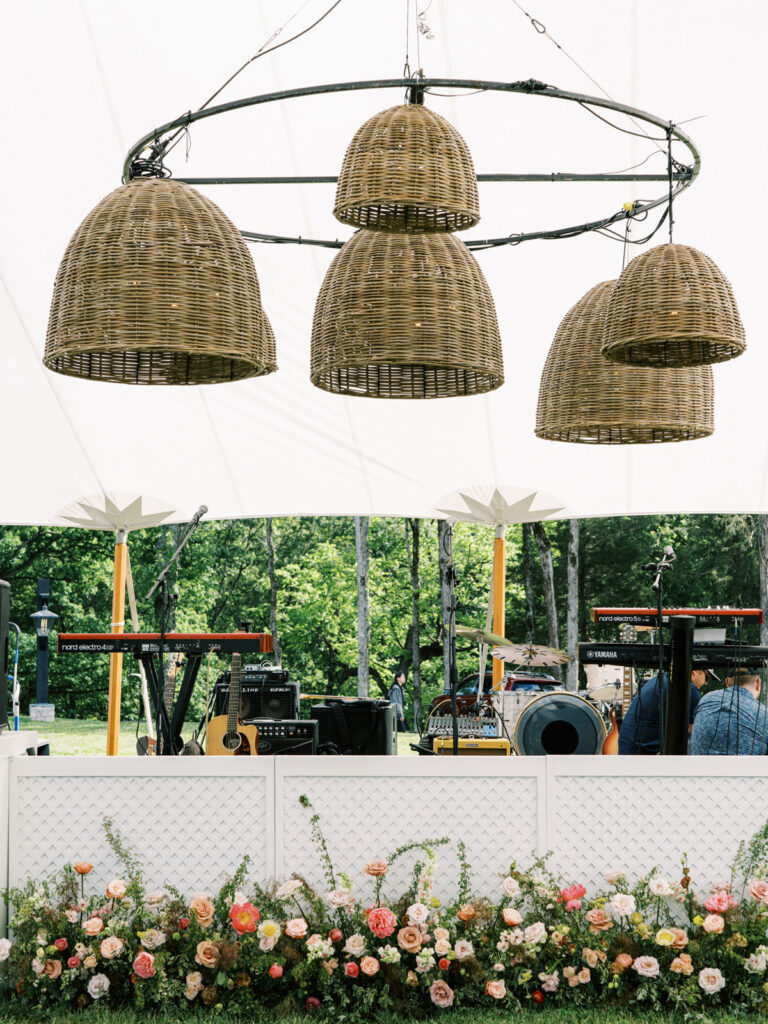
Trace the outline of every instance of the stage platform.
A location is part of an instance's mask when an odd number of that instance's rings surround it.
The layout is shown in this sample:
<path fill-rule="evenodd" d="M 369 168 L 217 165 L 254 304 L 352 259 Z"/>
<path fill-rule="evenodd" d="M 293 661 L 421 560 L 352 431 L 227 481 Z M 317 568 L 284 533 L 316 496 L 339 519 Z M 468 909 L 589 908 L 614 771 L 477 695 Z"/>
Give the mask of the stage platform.
<path fill-rule="evenodd" d="M 527 866 L 534 856 L 552 851 L 552 865 L 568 880 L 596 888 L 606 870 L 621 869 L 634 876 L 657 866 L 671 877 L 678 877 L 681 853 L 686 850 L 697 889 L 726 878 L 738 844 L 764 824 L 768 813 L 768 759 L 760 757 L 606 757 L 417 758 L 377 757 L 138 758 L 13 756 L 0 761 L 0 886 L 47 876 L 67 862 L 83 859 L 95 864 L 88 881 L 98 889 L 122 871 L 105 842 L 101 820 L 109 815 L 141 860 L 150 889 L 169 881 L 190 893 L 216 889 L 247 852 L 254 878 L 260 881 L 297 872 L 323 888 L 321 867 L 310 836 L 310 815 L 317 812 L 335 866 L 361 885 L 365 861 L 386 856 L 404 842 L 447 836 L 465 841 L 477 895 L 494 894 L 511 861 Z M 440 849 L 436 894 L 445 900 L 455 892 L 458 872 L 453 846 Z M 405 889 L 415 857 L 411 854 L 396 865 L 386 887 L 393 895 Z M 309 797 L 313 810 L 302 807 L 300 796 Z"/>

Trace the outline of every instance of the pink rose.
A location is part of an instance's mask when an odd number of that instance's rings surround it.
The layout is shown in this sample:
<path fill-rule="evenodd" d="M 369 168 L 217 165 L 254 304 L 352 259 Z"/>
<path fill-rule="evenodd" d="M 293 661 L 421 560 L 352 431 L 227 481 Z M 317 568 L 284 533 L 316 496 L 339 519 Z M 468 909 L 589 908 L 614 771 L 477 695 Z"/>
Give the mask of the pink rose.
<path fill-rule="evenodd" d="M 80 960 L 78 956 L 73 956 L 67 959 L 67 963 L 68 967 L 72 969 L 76 969 L 80 964 Z"/>
<path fill-rule="evenodd" d="M 712 894 L 704 903 L 704 907 L 712 913 L 724 913 L 733 907 L 737 905 L 737 901 L 735 901 L 727 890 L 721 890 Z"/>
<path fill-rule="evenodd" d="M 53 943 L 57 950 L 61 952 L 65 951 L 68 947 L 68 943 L 67 939 L 62 937 L 57 939 Z"/>
<path fill-rule="evenodd" d="M 306 934 L 308 927 L 306 920 L 302 918 L 288 920 L 285 926 L 286 935 L 292 938 L 303 938 Z"/>
<path fill-rule="evenodd" d="M 511 927 L 519 925 L 522 921 L 522 916 L 516 908 L 505 907 L 502 911 L 502 917 L 505 924 L 506 925 Z"/>
<path fill-rule="evenodd" d="M 768 905 L 768 881 L 761 879 L 755 879 L 749 882 L 749 893 L 755 900 L 765 905 Z"/>
<path fill-rule="evenodd" d="M 87 936 L 91 937 L 100 933 L 104 929 L 104 924 L 101 918 L 97 917 L 87 919 L 83 926 L 83 930 Z"/>
<path fill-rule="evenodd" d="M 505 984 L 504 980 L 497 980 L 493 981 L 488 981 L 485 989 L 485 993 L 495 999 L 499 1000 L 504 998 L 506 994 Z"/>
<path fill-rule="evenodd" d="M 368 917 L 368 926 L 373 933 L 378 938 L 384 938 L 390 936 L 394 932 L 397 922 L 396 916 L 388 907 L 379 907 L 370 911 Z"/>
<path fill-rule="evenodd" d="M 659 964 L 656 958 L 649 956 L 641 956 L 634 960 L 632 967 L 640 976 L 652 978 L 659 976 Z"/>
<path fill-rule="evenodd" d="M 360 961 L 359 967 L 363 973 L 369 976 L 375 975 L 379 970 L 379 963 L 376 958 L 369 956 L 364 956 Z"/>
<path fill-rule="evenodd" d="M 709 915 L 704 919 L 702 927 L 703 927 L 705 931 L 711 934 L 721 934 L 723 931 L 725 923 L 723 917 L 719 914 L 714 913 Z"/>
<path fill-rule="evenodd" d="M 441 980 L 436 980 L 431 985 L 429 991 L 432 1002 L 438 1007 L 445 1008 L 452 1006 L 454 1001 L 454 992 L 446 982 Z"/>
<path fill-rule="evenodd" d="M 359 970 L 358 965 L 353 962 L 349 962 L 345 964 L 344 970 L 347 977 L 353 978 L 358 976 Z"/>
<path fill-rule="evenodd" d="M 590 926 L 589 930 L 592 934 L 596 934 L 613 926 L 613 918 L 601 908 L 593 908 L 586 913 L 585 917 Z"/>
<path fill-rule="evenodd" d="M 148 979 L 154 976 L 156 972 L 155 967 L 155 958 L 153 954 L 142 950 L 137 955 L 134 960 L 132 965 L 134 973 L 139 977 L 143 979 Z"/>

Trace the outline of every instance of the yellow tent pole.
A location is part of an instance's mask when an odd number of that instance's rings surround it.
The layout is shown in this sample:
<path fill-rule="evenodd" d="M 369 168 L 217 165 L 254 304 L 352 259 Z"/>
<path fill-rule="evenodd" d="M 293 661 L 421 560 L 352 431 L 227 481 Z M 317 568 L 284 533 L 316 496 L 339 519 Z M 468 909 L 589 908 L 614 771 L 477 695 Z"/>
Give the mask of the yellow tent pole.
<path fill-rule="evenodd" d="M 113 633 L 124 633 L 124 623 L 127 557 L 127 531 L 119 528 L 116 532 L 114 563 L 112 618 L 111 628 Z M 108 718 L 107 745 L 107 756 L 118 756 L 122 673 L 122 652 L 110 655 Z"/>
<path fill-rule="evenodd" d="M 497 523 L 495 532 L 494 549 L 493 578 L 493 631 L 499 636 L 506 636 L 505 629 L 505 597 L 506 555 L 505 526 Z M 492 666 L 492 688 L 496 690 L 501 689 L 504 668 L 504 664 L 501 660 L 494 658 Z"/>

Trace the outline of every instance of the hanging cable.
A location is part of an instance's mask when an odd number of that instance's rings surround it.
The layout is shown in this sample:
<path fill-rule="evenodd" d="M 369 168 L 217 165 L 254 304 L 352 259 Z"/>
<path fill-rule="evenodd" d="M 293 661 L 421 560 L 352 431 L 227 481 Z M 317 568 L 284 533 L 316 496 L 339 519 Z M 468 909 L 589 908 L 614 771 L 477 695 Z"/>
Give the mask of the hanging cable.
<path fill-rule="evenodd" d="M 671 121 L 667 128 L 667 162 L 668 184 L 668 200 L 669 222 L 669 243 L 672 244 L 673 236 L 673 169 L 672 146 L 672 132 L 673 126 Z"/>

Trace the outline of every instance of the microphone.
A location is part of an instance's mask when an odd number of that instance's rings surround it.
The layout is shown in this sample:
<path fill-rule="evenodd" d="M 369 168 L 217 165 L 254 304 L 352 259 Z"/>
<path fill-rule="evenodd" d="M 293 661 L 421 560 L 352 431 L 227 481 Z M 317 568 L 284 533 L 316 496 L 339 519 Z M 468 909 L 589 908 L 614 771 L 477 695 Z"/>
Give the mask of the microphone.
<path fill-rule="evenodd" d="M 664 557 L 669 561 L 675 560 L 676 556 L 674 551 L 671 545 L 666 545 L 663 550 Z"/>
<path fill-rule="evenodd" d="M 194 528 L 198 524 L 200 520 L 208 511 L 208 507 L 205 505 L 201 505 L 190 521 L 189 525 L 189 529 Z"/>

